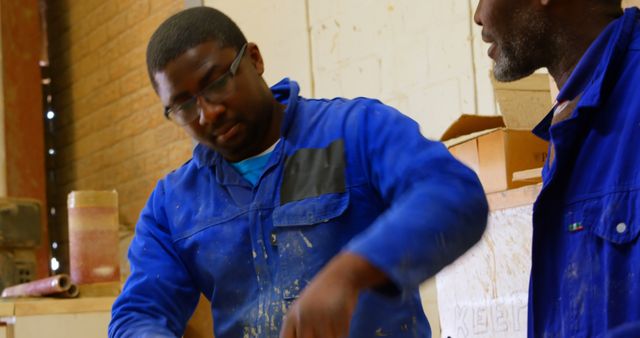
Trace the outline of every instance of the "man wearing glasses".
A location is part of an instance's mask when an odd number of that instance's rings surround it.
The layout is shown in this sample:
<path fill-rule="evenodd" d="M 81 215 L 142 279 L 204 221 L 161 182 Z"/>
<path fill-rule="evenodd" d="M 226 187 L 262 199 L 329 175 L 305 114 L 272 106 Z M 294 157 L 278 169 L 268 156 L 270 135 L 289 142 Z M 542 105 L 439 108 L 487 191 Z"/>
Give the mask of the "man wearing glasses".
<path fill-rule="evenodd" d="M 476 174 L 452 158 L 443 145 L 422 138 L 417 124 L 392 108 L 370 99 L 311 100 L 300 97 L 297 83 L 285 79 L 269 89 L 262 77 L 264 65 L 258 46 L 248 42 L 233 21 L 216 9 L 200 7 L 183 11 L 165 21 L 152 36 L 146 53 L 150 79 L 165 108 L 165 117 L 183 127 L 198 143 L 191 160 L 159 182 L 141 215 L 129 253 L 132 272 L 113 309 L 109 337 L 180 337 L 201 293 L 211 301 L 216 338 L 261 337 L 430 337 L 430 327 L 422 309 L 418 286 L 471 247 L 481 237 L 487 221 L 487 204 Z"/>

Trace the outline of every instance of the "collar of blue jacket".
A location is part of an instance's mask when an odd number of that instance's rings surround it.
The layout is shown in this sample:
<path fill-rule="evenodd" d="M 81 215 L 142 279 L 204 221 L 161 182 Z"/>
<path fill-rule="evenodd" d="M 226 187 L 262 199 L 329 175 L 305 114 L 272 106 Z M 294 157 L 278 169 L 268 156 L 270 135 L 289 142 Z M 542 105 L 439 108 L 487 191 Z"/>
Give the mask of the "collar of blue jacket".
<path fill-rule="evenodd" d="M 579 105 L 586 107 L 597 108 L 607 97 L 609 88 L 613 86 L 623 62 L 624 53 L 633 38 L 632 32 L 639 13 L 638 8 L 628 8 L 622 17 L 610 23 L 591 45 L 577 64 L 574 70 L 556 98 L 557 103 L 539 124 L 533 129 L 533 133 L 547 142 L 550 138 L 549 132 L 555 107 L 563 102 L 572 100 L 582 93 L 584 94 Z M 591 84 L 587 92 L 583 93 L 588 84 Z M 596 111 L 594 109 L 583 111 Z"/>

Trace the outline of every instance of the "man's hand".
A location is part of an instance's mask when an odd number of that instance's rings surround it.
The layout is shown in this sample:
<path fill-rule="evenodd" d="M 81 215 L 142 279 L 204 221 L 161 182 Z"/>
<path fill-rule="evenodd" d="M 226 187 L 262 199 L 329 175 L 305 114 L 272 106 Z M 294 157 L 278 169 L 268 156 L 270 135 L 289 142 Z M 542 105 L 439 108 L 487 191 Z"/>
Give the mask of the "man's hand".
<path fill-rule="evenodd" d="M 288 311 L 284 319 L 280 335 L 281 338 L 341 338 L 348 337 L 351 318 L 355 309 L 360 291 L 364 289 L 373 287 L 388 283 L 388 279 L 384 273 L 359 256 L 349 253 L 342 253 L 329 262 L 316 276 L 303 291 Z"/>

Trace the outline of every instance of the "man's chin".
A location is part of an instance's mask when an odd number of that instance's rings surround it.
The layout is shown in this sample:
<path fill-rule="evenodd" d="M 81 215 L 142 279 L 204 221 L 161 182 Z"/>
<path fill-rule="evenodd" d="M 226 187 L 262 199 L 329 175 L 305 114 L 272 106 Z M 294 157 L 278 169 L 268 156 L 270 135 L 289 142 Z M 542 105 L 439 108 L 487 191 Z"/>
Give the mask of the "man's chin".
<path fill-rule="evenodd" d="M 493 69 L 493 74 L 495 79 L 500 82 L 513 82 L 524 78 L 532 74 L 536 70 L 529 70 L 517 69 L 517 67 L 513 67 L 500 62 L 495 62 Z"/>

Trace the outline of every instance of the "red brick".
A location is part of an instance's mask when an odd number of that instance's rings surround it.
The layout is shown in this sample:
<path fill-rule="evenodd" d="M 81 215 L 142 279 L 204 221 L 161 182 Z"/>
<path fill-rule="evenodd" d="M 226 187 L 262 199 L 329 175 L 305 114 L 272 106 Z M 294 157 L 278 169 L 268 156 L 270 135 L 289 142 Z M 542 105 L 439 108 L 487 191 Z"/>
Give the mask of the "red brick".
<path fill-rule="evenodd" d="M 180 128 L 166 121 L 162 114 L 162 107 L 147 78 L 145 60 L 146 45 L 150 36 L 160 23 L 183 7 L 183 1 L 167 0 L 115 0 L 105 1 L 93 0 L 81 1 L 61 0 L 52 3 L 48 12 L 53 103 L 57 114 L 55 144 L 57 148 L 55 167 L 57 187 L 52 194 L 52 204 L 66 209 L 66 193 L 76 189 L 119 189 L 122 221 L 134 224 L 156 181 L 171 170 L 179 166 L 191 156 L 192 142 Z M 60 224 L 67 225 L 63 219 Z"/>
<path fill-rule="evenodd" d="M 106 24 L 108 37 L 111 39 L 116 37 L 120 34 L 124 32 L 129 28 L 126 24 L 126 20 L 127 18 L 126 13 L 119 13 L 118 15 L 110 19 Z"/>
<path fill-rule="evenodd" d="M 150 14 L 152 15 L 161 10 L 166 10 L 167 8 L 171 8 L 171 9 L 176 11 L 183 8 L 184 6 L 184 1 L 166 0 L 154 0 L 150 1 Z"/>
<path fill-rule="evenodd" d="M 125 75 L 135 70 L 146 70 L 145 63 L 145 54 L 146 50 L 144 46 L 140 46 L 123 56 L 116 62 L 110 63 L 108 67 L 110 79 L 115 81 L 121 78 Z"/>
<path fill-rule="evenodd" d="M 87 38 L 89 41 L 88 46 L 89 52 L 93 52 L 104 46 L 108 40 L 107 29 L 104 25 L 96 28 L 89 34 Z"/>
<path fill-rule="evenodd" d="M 136 25 L 146 18 L 149 14 L 149 0 L 136 0 L 134 4 L 127 10 L 127 17 L 126 24 L 131 27 Z"/>
<path fill-rule="evenodd" d="M 147 78 L 147 72 L 143 69 L 137 69 L 128 74 L 117 81 L 120 86 L 120 95 L 123 96 L 127 95 L 149 85 L 146 80 Z"/>

